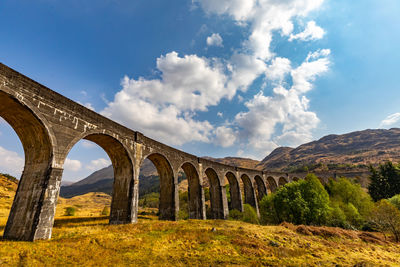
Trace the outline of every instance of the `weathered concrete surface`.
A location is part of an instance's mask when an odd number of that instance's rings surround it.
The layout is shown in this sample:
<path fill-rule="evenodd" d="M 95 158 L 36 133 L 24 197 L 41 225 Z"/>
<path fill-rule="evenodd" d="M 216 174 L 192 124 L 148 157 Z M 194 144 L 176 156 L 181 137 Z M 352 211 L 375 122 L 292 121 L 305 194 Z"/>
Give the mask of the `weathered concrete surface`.
<path fill-rule="evenodd" d="M 178 184 L 178 172 L 182 168 L 188 178 L 189 216 L 194 219 L 206 219 L 204 188 L 207 181 L 210 188 L 212 219 L 227 219 L 230 209 L 243 210 L 243 202 L 241 189 L 239 185 L 241 179 L 244 184 L 244 202 L 253 206 L 258 211 L 258 201 L 269 191 L 275 191 L 277 187 L 293 180 L 286 174 L 262 172 L 255 170 L 244 169 L 218 163 L 186 153 L 151 139 L 138 132 L 129 129 L 100 115 L 28 78 L 0 63 L 0 116 L 4 118 L 18 134 L 25 151 L 25 166 L 10 213 L 4 233 L 4 238 L 20 240 L 50 239 L 64 163 L 71 148 L 80 140 L 86 139 L 94 142 L 104 149 L 110 158 L 114 168 L 114 179 L 110 219 L 110 224 L 133 223 L 137 221 L 140 166 L 147 157 L 156 166 L 160 179 L 160 219 L 177 220 L 179 209 Z M 231 199 L 229 204 L 226 195 L 227 184 L 229 184 Z M 295 176 L 302 179 L 306 174 Z"/>

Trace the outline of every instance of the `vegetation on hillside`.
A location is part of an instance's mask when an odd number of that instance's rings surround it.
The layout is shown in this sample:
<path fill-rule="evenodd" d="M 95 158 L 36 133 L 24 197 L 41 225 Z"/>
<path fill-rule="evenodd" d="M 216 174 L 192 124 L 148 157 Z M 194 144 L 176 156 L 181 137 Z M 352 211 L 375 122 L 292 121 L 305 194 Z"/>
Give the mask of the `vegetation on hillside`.
<path fill-rule="evenodd" d="M 380 164 L 378 168 L 374 168 L 373 166 L 370 166 L 370 170 L 372 174 L 370 179 L 372 179 L 368 187 L 369 192 L 372 198 L 376 201 L 381 199 L 385 199 L 390 198 L 397 194 L 400 194 L 400 164 L 394 164 L 391 162 L 387 162 L 384 164 Z"/>

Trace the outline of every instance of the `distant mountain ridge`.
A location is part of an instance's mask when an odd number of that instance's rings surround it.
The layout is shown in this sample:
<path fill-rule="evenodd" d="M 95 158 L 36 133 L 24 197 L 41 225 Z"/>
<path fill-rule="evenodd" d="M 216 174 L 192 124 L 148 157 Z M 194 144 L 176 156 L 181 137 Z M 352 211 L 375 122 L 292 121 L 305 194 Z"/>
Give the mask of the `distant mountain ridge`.
<path fill-rule="evenodd" d="M 395 128 L 388 130 L 380 129 L 359 131 L 341 135 L 328 135 L 316 141 L 301 145 L 297 148 L 283 147 L 279 147 L 273 151 L 261 161 L 246 158 L 234 157 L 217 158 L 207 157 L 203 158 L 230 165 L 239 167 L 270 171 L 294 172 L 295 171 L 328 171 L 345 173 L 349 171 L 360 172 L 368 172 L 367 168 L 368 164 L 378 164 L 389 160 L 395 162 L 400 162 L 400 129 Z M 111 195 L 113 183 L 113 168 L 110 166 L 95 172 L 86 178 L 78 182 L 68 186 L 62 186 L 60 194 L 63 197 L 70 197 L 91 192 L 103 192 Z M 152 192 L 158 188 L 159 184 L 158 174 L 154 166 L 149 160 L 145 160 L 141 169 L 140 178 L 140 190 L 141 194 Z M 301 168 L 306 166 L 307 169 Z"/>
<path fill-rule="evenodd" d="M 284 147 L 280 147 L 271 152 L 267 157 L 265 157 L 257 167 L 267 170 L 282 171 L 286 171 L 301 166 L 316 164 L 329 165 L 333 167 L 341 165 L 350 165 L 361 168 L 366 168 L 367 165 L 371 164 L 375 165 L 387 161 L 400 162 L 400 128 L 393 128 L 388 130 L 382 129 L 370 129 L 362 131 L 358 131 L 340 135 L 330 135 L 323 137 L 319 140 L 304 144 L 296 148 Z"/>

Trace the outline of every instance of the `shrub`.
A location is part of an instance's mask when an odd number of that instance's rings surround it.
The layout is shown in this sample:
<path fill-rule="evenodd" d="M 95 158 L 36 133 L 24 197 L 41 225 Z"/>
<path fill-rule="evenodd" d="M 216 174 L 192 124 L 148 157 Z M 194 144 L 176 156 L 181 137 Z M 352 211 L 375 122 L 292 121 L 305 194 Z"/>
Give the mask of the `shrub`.
<path fill-rule="evenodd" d="M 335 227 L 349 228 L 346 220 L 346 216 L 342 209 L 340 208 L 339 203 L 335 202 L 331 202 L 330 207 L 330 213 L 328 217 L 328 225 Z"/>
<path fill-rule="evenodd" d="M 262 225 L 263 224 L 279 224 L 280 220 L 277 214 L 277 210 L 275 208 L 274 204 L 274 200 L 275 194 L 273 193 L 271 194 L 265 195 L 262 199 L 259 204 L 260 217 Z"/>
<path fill-rule="evenodd" d="M 384 233 L 391 233 L 394 237 L 396 242 L 400 242 L 400 211 L 393 205 L 389 201 L 385 200 L 382 200 L 377 203 L 370 216 L 370 219 L 373 224 L 378 228 L 376 229 Z"/>
<path fill-rule="evenodd" d="M 340 224 L 344 225 L 340 227 L 349 228 L 353 227 L 360 228 L 365 223 L 366 219 L 374 206 L 374 204 L 370 196 L 363 190 L 359 184 L 353 182 L 347 178 L 341 177 L 336 181 L 331 179 L 327 185 L 326 188 L 330 196 L 331 204 L 331 208 L 335 209 L 337 210 L 330 210 L 338 215 L 340 212 L 336 209 L 341 209 L 345 216 L 345 220 L 340 223 L 337 218 L 333 214 L 330 216 L 328 224 L 335 226 L 340 226 Z M 344 219 L 341 216 L 340 220 Z"/>
<path fill-rule="evenodd" d="M 245 222 L 255 224 L 259 224 L 259 221 L 258 216 L 255 210 L 252 206 L 248 204 L 244 204 L 243 207 L 243 219 L 241 219 Z"/>
<path fill-rule="evenodd" d="M 229 213 L 229 219 L 232 220 L 242 220 L 243 218 L 243 213 L 236 209 L 232 209 L 234 210 L 230 210 Z"/>
<path fill-rule="evenodd" d="M 260 204 L 260 212 L 263 223 L 271 223 L 276 224 L 284 221 L 296 224 L 313 224 L 320 225 L 326 223 L 327 220 L 330 213 L 329 200 L 329 196 L 328 194 L 316 176 L 312 174 L 308 174 L 305 180 L 290 183 L 281 188 L 276 192 L 263 198 Z"/>
<path fill-rule="evenodd" d="M 76 208 L 74 207 L 66 207 L 65 210 L 64 216 L 75 216 Z"/>
<path fill-rule="evenodd" d="M 400 194 L 396 195 L 389 199 L 388 200 L 391 204 L 395 206 L 400 210 Z"/>
<path fill-rule="evenodd" d="M 102 211 L 101 214 L 101 215 L 105 216 L 109 216 L 110 214 L 110 208 L 107 206 L 105 206 Z"/>
<path fill-rule="evenodd" d="M 187 211 L 188 210 L 180 209 L 178 214 L 178 218 L 181 220 L 187 220 L 189 219 L 189 215 Z"/>
<path fill-rule="evenodd" d="M 139 206 L 141 207 L 154 208 L 158 208 L 159 206 L 159 200 L 160 194 L 158 193 L 151 193 L 143 196 L 139 201 Z"/>

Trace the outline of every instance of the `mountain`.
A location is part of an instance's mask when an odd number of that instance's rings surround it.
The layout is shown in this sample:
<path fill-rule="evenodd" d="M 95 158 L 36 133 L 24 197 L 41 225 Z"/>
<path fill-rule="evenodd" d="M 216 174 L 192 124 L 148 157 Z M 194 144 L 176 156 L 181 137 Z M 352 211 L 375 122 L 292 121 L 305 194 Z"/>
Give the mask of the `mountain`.
<path fill-rule="evenodd" d="M 233 166 L 238 167 L 253 169 L 260 169 L 260 165 L 259 167 L 260 161 L 248 158 L 233 157 L 217 158 L 208 157 L 204 157 L 202 158 L 206 159 Z"/>
<path fill-rule="evenodd" d="M 70 185 L 62 186 L 60 192 L 61 197 L 69 198 L 80 195 L 86 194 L 90 192 L 102 192 L 111 195 L 112 193 L 114 174 L 112 165 L 97 171 L 93 173 L 87 177 L 77 182 Z M 155 167 L 150 160 L 146 159 L 143 163 L 140 173 L 140 195 L 152 192 L 157 190 L 159 185 L 159 180 L 157 175 L 157 171 Z"/>
<path fill-rule="evenodd" d="M 357 169 L 362 170 L 366 170 L 369 164 L 375 165 L 387 161 L 400 162 L 400 129 L 396 128 L 387 130 L 383 129 L 379 129 L 359 131 L 341 135 L 330 135 L 323 137 L 319 140 L 304 144 L 296 148 L 284 147 L 280 147 L 276 149 L 261 161 L 262 162 L 256 166 L 265 170 L 284 171 L 300 171 L 306 167 L 318 170 Z"/>

